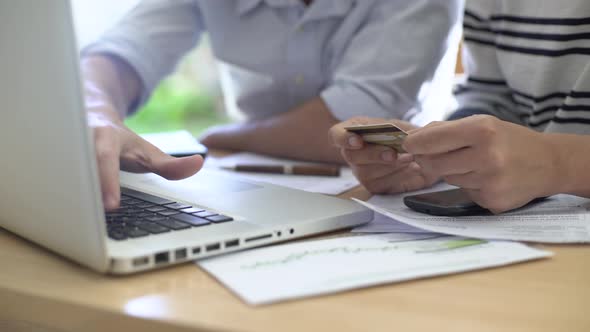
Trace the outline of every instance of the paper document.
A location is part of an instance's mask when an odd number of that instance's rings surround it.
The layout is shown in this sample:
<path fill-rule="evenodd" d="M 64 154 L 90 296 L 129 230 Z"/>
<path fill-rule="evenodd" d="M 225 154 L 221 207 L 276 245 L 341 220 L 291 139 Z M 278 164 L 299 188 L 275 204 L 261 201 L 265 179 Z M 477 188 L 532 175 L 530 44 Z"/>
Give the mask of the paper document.
<path fill-rule="evenodd" d="M 260 173 L 238 172 L 227 170 L 221 170 L 219 171 L 229 173 L 255 181 L 264 182 L 311 192 L 333 195 L 337 195 L 342 193 L 355 187 L 359 184 L 353 174 L 351 169 L 346 167 L 342 167 L 340 177 L 274 174 Z M 221 158 L 208 158 L 205 163 L 205 167 L 218 169 L 225 166 L 230 167 L 241 164 L 289 165 L 300 164 L 309 164 L 309 163 L 284 159 L 275 158 L 249 153 L 237 153 Z"/>
<path fill-rule="evenodd" d="M 256 305 L 329 293 L 387 283 L 462 272 L 510 264 L 550 256 L 551 253 L 528 247 L 520 243 L 506 242 L 491 242 L 444 235 L 404 234 L 388 234 L 384 235 L 373 235 L 351 236 L 322 240 L 308 241 L 257 249 L 196 262 L 248 303 Z"/>
<path fill-rule="evenodd" d="M 414 227 L 409 225 L 392 219 L 385 215 L 378 213 L 374 213 L 374 219 L 367 224 L 356 227 L 350 232 L 357 233 L 406 233 L 427 234 L 425 233 L 436 234 L 429 231 L 419 228 Z"/>
<path fill-rule="evenodd" d="M 406 207 L 403 202 L 403 196 L 417 194 L 418 192 L 399 195 L 375 196 L 366 202 L 357 201 L 379 213 L 383 214 L 398 222 L 402 222 L 411 226 L 433 232 L 479 238 L 554 243 L 585 243 L 590 242 L 590 199 L 567 195 L 557 195 L 527 207 L 498 215 L 451 217 L 432 216 L 414 211 Z M 421 192 L 436 191 L 450 189 L 451 186 L 440 184 L 429 190 L 419 191 Z"/>

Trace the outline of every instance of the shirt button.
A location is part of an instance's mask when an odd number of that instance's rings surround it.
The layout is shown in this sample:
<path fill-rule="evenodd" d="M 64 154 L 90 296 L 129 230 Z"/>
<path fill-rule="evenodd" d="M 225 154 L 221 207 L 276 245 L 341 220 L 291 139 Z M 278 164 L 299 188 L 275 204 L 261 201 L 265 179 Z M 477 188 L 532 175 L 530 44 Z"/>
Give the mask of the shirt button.
<path fill-rule="evenodd" d="M 295 81 L 296 85 L 301 85 L 303 84 L 305 80 L 303 75 L 298 75 L 295 77 Z"/>

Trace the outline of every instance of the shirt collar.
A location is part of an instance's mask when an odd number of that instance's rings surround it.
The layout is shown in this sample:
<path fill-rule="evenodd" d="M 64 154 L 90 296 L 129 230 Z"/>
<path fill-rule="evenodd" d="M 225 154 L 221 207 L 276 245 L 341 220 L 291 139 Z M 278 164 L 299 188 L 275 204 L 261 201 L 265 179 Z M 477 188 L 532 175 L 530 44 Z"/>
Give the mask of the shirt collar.
<path fill-rule="evenodd" d="M 313 9 L 308 20 L 315 20 L 330 17 L 334 17 L 343 16 L 348 13 L 355 0 L 315 0 L 312 6 Z M 258 7 L 262 2 L 266 2 L 270 7 L 286 7 L 299 5 L 300 0 L 237 0 L 237 11 L 240 16 L 244 15 Z"/>
<path fill-rule="evenodd" d="M 239 16 L 244 15 L 258 6 L 261 1 L 262 0 L 237 0 L 237 12 Z"/>
<path fill-rule="evenodd" d="M 309 12 L 306 14 L 305 21 L 311 21 L 324 19 L 332 17 L 340 17 L 345 16 L 349 12 L 353 5 L 355 0 L 315 0 Z"/>
<path fill-rule="evenodd" d="M 269 6 L 274 7 L 285 7 L 298 5 L 299 0 L 236 0 L 238 4 L 237 5 L 237 11 L 239 15 L 244 15 L 251 11 L 260 5 L 261 3 L 266 2 Z"/>

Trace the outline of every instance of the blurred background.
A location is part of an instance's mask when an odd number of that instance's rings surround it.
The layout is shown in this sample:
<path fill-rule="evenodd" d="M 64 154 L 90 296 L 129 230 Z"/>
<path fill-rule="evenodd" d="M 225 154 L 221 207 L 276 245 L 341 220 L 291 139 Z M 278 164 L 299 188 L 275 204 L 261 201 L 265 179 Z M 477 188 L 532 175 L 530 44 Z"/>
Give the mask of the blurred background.
<path fill-rule="evenodd" d="M 185 129 L 198 137 L 208 126 L 230 122 L 224 111 L 223 102 L 218 80 L 217 68 L 209 46 L 206 34 L 199 46 L 188 54 L 179 64 L 175 73 L 164 80 L 155 91 L 148 103 L 138 112 L 126 120 L 126 124 L 133 130 L 139 133 L 159 132 Z M 81 48 L 95 40 L 106 30 L 115 24 L 129 10 L 138 4 L 139 0 L 72 0 L 79 47 Z"/>

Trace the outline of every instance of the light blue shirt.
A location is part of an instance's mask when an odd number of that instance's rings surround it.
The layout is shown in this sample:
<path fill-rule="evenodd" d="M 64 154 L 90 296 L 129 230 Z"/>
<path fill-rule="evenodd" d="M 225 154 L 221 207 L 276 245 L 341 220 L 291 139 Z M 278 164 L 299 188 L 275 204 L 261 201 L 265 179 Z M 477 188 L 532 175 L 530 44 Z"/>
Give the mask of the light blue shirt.
<path fill-rule="evenodd" d="M 343 120 L 359 115 L 375 117 L 409 119 L 428 95 L 423 83 L 431 80 L 445 52 L 457 39 L 449 38 L 449 34 L 460 18 L 461 6 L 458 0 L 316 0 L 308 8 L 299 0 L 144 0 L 117 25 L 85 50 L 86 54 L 92 53 L 113 54 L 127 61 L 138 73 L 144 85 L 143 102 L 160 80 L 172 71 L 180 58 L 197 44 L 202 34 L 208 32 L 214 54 L 220 65 L 222 86 L 227 108 L 231 111 L 241 111 L 250 119 L 261 118 L 288 111 L 320 95 L 336 118 Z M 440 78 L 450 88 L 450 75 Z"/>

